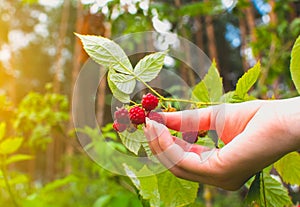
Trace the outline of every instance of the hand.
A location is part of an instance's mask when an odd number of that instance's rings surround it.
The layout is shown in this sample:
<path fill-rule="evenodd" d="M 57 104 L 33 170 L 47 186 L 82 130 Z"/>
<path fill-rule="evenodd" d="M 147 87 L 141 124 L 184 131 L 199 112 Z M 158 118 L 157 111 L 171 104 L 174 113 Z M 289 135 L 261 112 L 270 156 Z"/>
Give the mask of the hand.
<path fill-rule="evenodd" d="M 237 104 L 225 104 L 201 109 L 176 112 L 163 113 L 167 126 L 165 126 L 154 121 L 147 119 L 144 131 L 152 151 L 157 157 L 172 173 L 181 178 L 217 186 L 229 190 L 236 190 L 242 186 L 251 176 L 274 162 L 289 152 L 300 149 L 300 98 L 294 98 L 294 99 L 263 101 L 262 100 L 245 102 Z M 220 149 L 211 149 L 198 145 L 188 143 L 171 135 L 167 127 L 181 132 L 182 131 L 215 130 L 218 135 L 226 145 Z"/>

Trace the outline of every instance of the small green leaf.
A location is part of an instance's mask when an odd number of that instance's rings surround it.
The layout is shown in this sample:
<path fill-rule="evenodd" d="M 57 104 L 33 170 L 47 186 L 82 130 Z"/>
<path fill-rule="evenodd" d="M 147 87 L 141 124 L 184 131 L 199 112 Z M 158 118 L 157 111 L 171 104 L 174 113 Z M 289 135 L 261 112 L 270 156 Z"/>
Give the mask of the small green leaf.
<path fill-rule="evenodd" d="M 291 54 L 291 63 L 290 67 L 291 75 L 293 81 L 299 94 L 300 94 L 300 36 L 299 36 L 296 41 L 293 47 Z"/>
<path fill-rule="evenodd" d="M 94 202 L 93 207 L 104 207 L 108 206 L 110 201 L 111 201 L 112 197 L 112 195 L 103 195 L 100 197 Z"/>
<path fill-rule="evenodd" d="M 4 138 L 6 131 L 6 124 L 7 123 L 3 122 L 1 123 L 0 124 L 0 141 Z"/>
<path fill-rule="evenodd" d="M 20 161 L 29 160 L 33 159 L 33 156 L 28 155 L 24 154 L 15 154 L 17 155 L 13 155 L 6 159 L 5 164 L 8 165 L 12 163 L 18 162 Z"/>
<path fill-rule="evenodd" d="M 119 133 L 121 139 L 123 144 L 127 147 L 126 148 L 132 152 L 137 155 L 139 150 L 143 143 L 147 142 L 146 138 L 143 131 L 139 129 L 134 132 L 135 133 L 130 133 L 127 131 L 125 131 L 121 133 Z"/>
<path fill-rule="evenodd" d="M 73 174 L 69 175 L 61 179 L 57 179 L 52 182 L 49 183 L 45 185 L 41 191 L 42 193 L 47 194 L 50 192 L 55 190 L 59 188 L 69 184 L 70 183 L 77 181 L 77 176 L 76 178 Z"/>
<path fill-rule="evenodd" d="M 208 90 L 204 82 L 202 81 L 196 85 L 192 92 L 192 99 L 198 101 L 208 102 L 210 101 L 209 94 Z"/>
<path fill-rule="evenodd" d="M 154 79 L 159 73 L 164 63 L 164 59 L 166 55 L 167 51 L 163 51 L 165 52 L 157 52 L 146 56 L 138 62 L 134 69 L 134 71 L 135 75 L 145 82 L 148 82 Z"/>
<path fill-rule="evenodd" d="M 109 87 L 114 97 L 123 103 L 129 103 L 130 101 L 130 96 L 127 94 L 118 89 L 117 87 L 110 79 L 111 74 L 117 73 L 113 70 L 109 70 L 108 73 L 107 79 Z"/>
<path fill-rule="evenodd" d="M 223 88 L 222 79 L 217 69 L 216 64 L 217 63 L 213 62 L 207 73 L 202 81 L 196 85 L 192 92 L 192 99 L 199 101 L 208 102 L 215 102 L 219 101 L 223 93 Z"/>
<path fill-rule="evenodd" d="M 132 66 L 127 56 L 121 47 L 113 41 L 103 37 L 99 36 L 87 35 L 83 35 L 77 34 L 75 35 L 79 37 L 83 44 L 83 46 L 85 50 L 92 59 L 99 64 L 100 64 L 107 68 L 111 68 L 121 73 L 128 74 L 132 74 L 133 70 Z"/>
<path fill-rule="evenodd" d="M 133 91 L 135 87 L 136 83 L 136 81 L 134 77 L 130 75 L 121 74 L 119 73 L 114 73 L 116 74 L 111 74 L 109 78 L 116 86 L 119 90 L 126 94 L 131 94 Z"/>
<path fill-rule="evenodd" d="M 254 180 L 252 182 L 248 191 L 247 195 L 245 199 L 245 203 L 248 204 L 252 204 L 250 203 L 256 202 L 260 203 L 260 173 L 257 173 Z"/>
<path fill-rule="evenodd" d="M 222 95 L 221 99 L 220 100 L 221 102 L 226 103 L 230 103 L 234 102 L 234 93 L 236 92 L 232 91 L 230 91 Z"/>
<path fill-rule="evenodd" d="M 4 155 L 11 154 L 17 151 L 20 147 L 23 141 L 23 138 L 21 137 L 15 137 L 11 138 L 8 138 L 1 142 L 0 145 L 0 154 Z"/>
<path fill-rule="evenodd" d="M 259 76 L 261 71 L 260 66 L 260 62 L 258 62 L 255 66 L 247 71 L 238 81 L 236 87 L 235 94 L 239 99 L 244 100 L 247 95 L 248 92 L 251 88 L 256 82 Z"/>
<path fill-rule="evenodd" d="M 158 188 L 158 181 L 156 175 L 152 175 L 154 173 L 145 166 L 138 171 L 135 170 L 131 167 L 124 164 L 124 168 L 127 175 L 131 180 L 132 182 L 139 191 L 139 193 L 145 200 L 149 200 L 150 206 L 153 207 L 160 207 L 160 196 Z"/>
<path fill-rule="evenodd" d="M 274 166 L 282 178 L 284 182 L 288 183 L 289 184 L 295 184 L 300 185 L 300 154 L 297 152 L 293 152 L 286 155 L 275 163 Z"/>
<path fill-rule="evenodd" d="M 260 178 L 264 180 L 261 182 L 260 193 L 261 194 L 260 198 L 262 206 L 266 207 L 277 206 L 288 206 L 292 204 L 292 203 L 287 190 L 281 183 L 274 179 L 269 175 L 264 174 L 264 176 Z"/>

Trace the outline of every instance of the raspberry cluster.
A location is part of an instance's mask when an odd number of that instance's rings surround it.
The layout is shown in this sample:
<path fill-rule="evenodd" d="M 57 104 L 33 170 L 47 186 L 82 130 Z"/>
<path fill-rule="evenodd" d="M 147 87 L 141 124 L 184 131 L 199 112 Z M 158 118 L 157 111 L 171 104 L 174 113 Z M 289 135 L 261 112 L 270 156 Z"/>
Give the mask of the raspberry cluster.
<path fill-rule="evenodd" d="M 114 116 L 114 120 L 113 127 L 116 131 L 121 132 L 125 131 L 126 130 L 131 133 L 135 131 L 136 131 L 138 125 L 146 123 L 145 122 L 146 117 L 147 117 L 160 123 L 164 124 L 164 122 L 163 117 L 158 113 L 151 110 L 153 110 L 158 106 L 159 100 L 157 97 L 150 93 L 142 96 L 141 105 L 142 107 L 138 106 L 134 106 L 128 110 L 123 107 L 121 108 L 117 108 L 117 111 L 115 111 Z"/>

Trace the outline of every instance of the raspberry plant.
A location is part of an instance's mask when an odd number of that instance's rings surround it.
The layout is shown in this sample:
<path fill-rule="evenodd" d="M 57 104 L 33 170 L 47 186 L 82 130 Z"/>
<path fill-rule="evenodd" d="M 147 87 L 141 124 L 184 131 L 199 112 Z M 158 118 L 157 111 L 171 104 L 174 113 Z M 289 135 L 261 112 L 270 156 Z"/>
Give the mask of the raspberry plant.
<path fill-rule="evenodd" d="M 174 111 L 174 109 L 166 106 L 167 102 L 177 102 L 190 104 L 193 108 L 206 106 L 223 103 L 232 103 L 241 102 L 256 99 L 249 94 L 249 90 L 254 86 L 257 81 L 261 71 L 259 62 L 252 68 L 247 71 L 238 81 L 236 85 L 236 89 L 223 94 L 223 85 L 222 80 L 214 62 L 212 64 L 203 80 L 194 87 L 190 100 L 183 99 L 164 97 L 148 84 L 152 80 L 157 77 L 164 64 L 164 59 L 168 51 L 156 52 L 146 56 L 139 61 L 134 68 L 122 48 L 114 42 L 106 38 L 99 36 L 80 35 L 75 34 L 81 39 L 84 49 L 95 62 L 102 65 L 108 69 L 107 81 L 114 97 L 129 107 L 128 116 L 124 107 L 115 113 L 115 119 L 114 128 L 118 131 L 123 144 L 132 152 L 137 155 L 143 147 L 149 157 L 153 157 L 143 134 L 136 126 L 144 123 L 146 116 L 163 123 L 163 119 L 155 112 L 151 112 L 159 102 L 164 111 Z M 280 176 L 281 180 L 288 184 L 300 185 L 300 156 L 298 152 L 294 152 L 287 155 L 272 165 L 253 176 L 246 184 L 249 190 L 246 198 L 245 203 L 249 205 L 272 206 L 291 206 L 292 202 L 287 190 L 282 183 L 275 179 L 271 175 L 271 169 L 275 168 Z M 166 206 L 184 206 L 193 203 L 197 195 L 199 184 L 177 178 L 167 171 L 163 173 L 146 177 L 139 176 L 152 171 L 146 165 L 142 168 L 138 170 L 124 164 L 124 169 L 138 190 L 141 197 L 149 202 L 150 206 L 161 206 L 161 202 Z M 300 94 L 300 36 L 296 41 L 292 51 L 291 60 L 291 74 L 297 90 Z M 206 136 L 200 139 L 197 143 L 209 146 L 215 146 L 214 142 L 206 134 L 206 132 L 190 132 L 182 134 L 182 138 L 189 142 L 193 142 L 197 141 L 199 136 Z M 144 85 L 152 93 L 145 95 L 140 105 L 130 100 L 130 96 L 133 92 L 136 86 L 137 81 Z M 119 124 L 125 124 L 120 120 L 129 118 L 131 122 L 125 127 Z M 219 140 L 218 147 L 222 147 L 223 143 Z M 143 144 L 140 140 L 144 140 Z"/>

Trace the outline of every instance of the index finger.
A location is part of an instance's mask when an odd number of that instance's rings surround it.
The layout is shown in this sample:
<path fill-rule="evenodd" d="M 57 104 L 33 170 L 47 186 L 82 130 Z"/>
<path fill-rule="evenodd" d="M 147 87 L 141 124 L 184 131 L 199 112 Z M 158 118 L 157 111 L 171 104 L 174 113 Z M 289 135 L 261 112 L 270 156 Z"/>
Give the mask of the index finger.
<path fill-rule="evenodd" d="M 215 118 L 216 107 L 214 106 L 212 107 L 202 108 L 200 109 L 186 110 L 175 112 L 162 112 L 162 116 L 163 116 L 167 127 L 177 131 L 185 132 L 188 131 L 211 130 L 215 129 Z"/>

